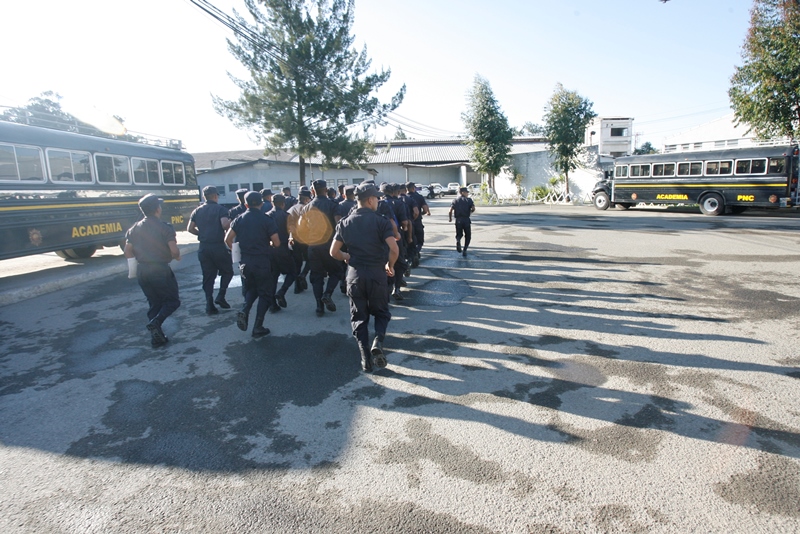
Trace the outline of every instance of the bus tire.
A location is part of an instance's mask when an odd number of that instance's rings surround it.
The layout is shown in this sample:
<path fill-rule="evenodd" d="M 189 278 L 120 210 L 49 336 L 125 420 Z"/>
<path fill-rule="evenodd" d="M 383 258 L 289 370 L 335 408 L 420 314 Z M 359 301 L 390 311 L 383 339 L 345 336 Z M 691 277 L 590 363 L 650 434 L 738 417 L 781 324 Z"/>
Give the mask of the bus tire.
<path fill-rule="evenodd" d="M 62 251 L 56 251 L 56 254 L 61 257 L 67 259 L 83 259 L 91 257 L 97 250 L 97 246 L 87 246 L 89 247 L 84 247 L 61 250 Z"/>
<path fill-rule="evenodd" d="M 609 196 L 604 192 L 600 191 L 595 194 L 593 199 L 593 203 L 596 209 L 603 211 L 608 209 L 610 205 Z"/>
<path fill-rule="evenodd" d="M 709 193 L 700 198 L 699 206 L 702 213 L 709 216 L 717 216 L 723 214 L 725 211 L 725 205 L 723 197 L 716 193 Z"/>

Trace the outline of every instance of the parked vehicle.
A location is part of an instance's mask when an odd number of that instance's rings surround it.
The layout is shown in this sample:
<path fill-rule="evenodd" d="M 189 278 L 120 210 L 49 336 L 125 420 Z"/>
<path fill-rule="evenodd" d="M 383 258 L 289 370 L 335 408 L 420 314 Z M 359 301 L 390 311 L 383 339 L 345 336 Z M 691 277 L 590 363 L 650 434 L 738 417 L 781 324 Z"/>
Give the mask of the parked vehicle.
<path fill-rule="evenodd" d="M 474 183 L 472 184 L 468 184 L 467 187 L 470 195 L 474 196 L 475 195 L 479 195 L 481 192 L 481 185 L 483 184 L 478 183 Z"/>
<path fill-rule="evenodd" d="M 461 187 L 459 183 L 455 182 L 450 182 L 452 183 L 448 183 L 447 187 L 446 194 L 457 195 L 459 192 L 460 187 Z"/>

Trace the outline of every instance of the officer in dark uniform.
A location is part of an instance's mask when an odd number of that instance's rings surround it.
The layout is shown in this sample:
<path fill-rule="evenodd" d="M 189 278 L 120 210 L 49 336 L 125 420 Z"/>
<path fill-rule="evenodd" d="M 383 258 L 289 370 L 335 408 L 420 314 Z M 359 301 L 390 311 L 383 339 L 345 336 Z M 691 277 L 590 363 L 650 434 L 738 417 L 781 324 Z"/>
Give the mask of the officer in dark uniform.
<path fill-rule="evenodd" d="M 414 220 L 412 225 L 415 239 L 416 250 L 415 251 L 415 260 L 412 266 L 418 266 L 421 254 L 421 250 L 424 244 L 424 231 L 423 216 L 430 216 L 430 209 L 423 195 L 416 191 L 416 185 L 412 182 L 406 183 L 408 195 L 415 200 L 420 210 L 419 216 Z"/>
<path fill-rule="evenodd" d="M 265 214 L 272 210 L 273 206 L 272 199 L 273 201 L 273 192 L 269 189 L 262 189 L 261 192 L 263 202 L 261 210 Z"/>
<path fill-rule="evenodd" d="M 407 285 L 403 278 L 409 268 L 409 264 L 407 261 L 407 247 L 413 238 L 410 217 L 405 203 L 399 199 L 399 189 L 398 184 L 387 184 L 385 188 L 385 192 L 387 196 L 387 203 L 389 203 L 396 218 L 402 238 L 398 241 L 399 253 L 399 257 L 395 265 L 395 274 L 389 281 L 389 288 L 396 301 L 405 300 L 400 288 Z"/>
<path fill-rule="evenodd" d="M 261 194 L 254 191 L 248 193 L 245 198 L 247 211 L 232 222 L 225 238 L 226 244 L 230 247 L 237 238 L 241 251 L 240 267 L 245 285 L 245 303 L 237 315 L 237 327 L 244 332 L 248 329 L 249 313 L 254 303 L 258 299 L 256 318 L 252 332 L 252 337 L 260 337 L 270 333 L 269 329 L 263 326 L 264 318 L 273 298 L 272 288 L 273 282 L 271 272 L 271 246 L 275 248 L 280 246 L 277 227 L 272 219 L 260 211 L 263 201 Z"/>
<path fill-rule="evenodd" d="M 210 315 L 219 313 L 214 303 L 227 310 L 231 307 L 225 299 L 227 288 L 233 277 L 231 254 L 224 242 L 225 233 L 230 225 L 229 210 L 218 204 L 218 192 L 215 186 L 206 186 L 203 191 L 206 202 L 191 213 L 187 230 L 198 237 L 199 243 L 198 256 L 203 277 L 202 288 L 206 297 L 206 313 Z M 220 288 L 215 301 L 213 297 L 214 280 L 219 272 L 220 278 Z"/>
<path fill-rule="evenodd" d="M 180 262 L 181 256 L 177 244 L 175 231 L 172 226 L 160 220 L 162 211 L 160 199 L 151 193 L 139 199 L 139 206 L 145 218 L 136 223 L 127 231 L 124 254 L 129 264 L 129 277 L 136 276 L 140 286 L 149 303 L 147 328 L 151 335 L 151 345 L 156 347 L 166 344 L 168 340 L 161 327 L 163 322 L 180 306 L 178 284 L 169 264 L 173 259 Z"/>
<path fill-rule="evenodd" d="M 328 190 L 326 181 L 320 179 L 311 183 L 315 193 L 315 198 L 303 207 L 297 226 L 297 233 L 300 239 L 309 245 L 308 254 L 311 274 L 310 279 L 316 302 L 315 314 L 323 317 L 326 307 L 328 311 L 336 311 L 336 307 L 332 299 L 333 292 L 343 277 L 344 273 L 341 262 L 333 259 L 329 252 L 334 233 L 336 204 L 327 196 Z M 327 285 L 325 280 L 327 276 Z"/>
<path fill-rule="evenodd" d="M 358 209 L 338 223 L 335 236 L 330 248 L 330 254 L 333 258 L 347 263 L 347 293 L 350 299 L 351 325 L 359 347 L 362 369 L 367 372 L 372 371 L 373 363 L 378 369 L 386 366 L 383 344 L 391 314 L 389 310 L 387 276 L 394 275 L 394 266 L 399 253 L 393 229 L 389 220 L 376 213 L 380 191 L 372 184 L 360 184 L 356 191 L 358 198 Z M 374 317 L 375 338 L 370 348 L 369 340 L 369 316 Z M 346 244 L 348 252 L 341 251 Z"/>
<path fill-rule="evenodd" d="M 245 196 L 248 192 L 248 190 L 243 188 L 236 191 L 236 195 L 239 201 L 239 204 L 229 210 L 229 219 L 232 221 L 238 216 L 245 212 L 247 208 L 245 204 Z"/>
<path fill-rule="evenodd" d="M 295 197 L 291 195 L 291 187 L 285 187 L 282 189 L 282 193 L 285 199 L 285 210 L 287 211 L 293 207 L 298 201 Z"/>
<path fill-rule="evenodd" d="M 419 218 L 420 212 L 420 208 L 415 199 L 408 194 L 406 184 L 398 184 L 399 198 L 405 205 L 409 216 L 410 239 L 407 243 L 407 247 L 406 256 L 409 267 L 415 267 L 419 264 L 416 253 L 416 235 L 414 229 L 414 223 Z"/>
<path fill-rule="evenodd" d="M 342 219 L 348 216 L 353 209 L 357 207 L 357 202 L 355 199 L 355 185 L 349 185 L 345 186 L 341 185 L 339 187 L 343 192 L 343 196 L 337 205 L 335 216 L 335 222 L 337 223 Z M 346 294 L 346 279 L 343 278 L 340 283 L 341 293 Z M 346 273 L 346 263 L 342 268 Z"/>
<path fill-rule="evenodd" d="M 280 273 L 285 275 L 284 282 L 275 293 L 274 301 L 269 310 L 275 312 L 287 307 L 287 303 L 285 299 L 285 294 L 294 282 L 297 274 L 296 265 L 289 246 L 288 213 L 284 210 L 285 200 L 283 196 L 279 194 L 273 197 L 274 208 L 266 214 L 277 224 L 280 247 L 272 250 L 272 267 L 273 285 L 276 289 Z"/>
<path fill-rule="evenodd" d="M 308 245 L 301 241 L 297 233 L 297 225 L 304 206 L 311 201 L 311 192 L 307 189 L 301 189 L 299 193 L 299 201 L 287 211 L 288 217 L 287 222 L 287 226 L 290 236 L 290 245 L 295 263 L 297 275 L 295 282 L 294 294 L 298 294 L 307 289 L 308 285 L 306 278 L 310 270 L 308 258 Z"/>
<path fill-rule="evenodd" d="M 452 222 L 454 214 L 456 219 L 455 225 L 456 231 L 456 248 L 458 252 L 462 252 L 461 242 L 462 234 L 464 238 L 463 257 L 467 257 L 467 249 L 471 241 L 471 221 L 470 216 L 475 210 L 475 206 L 473 201 L 468 195 L 468 189 L 465 187 L 460 187 L 460 197 L 453 200 L 449 211 L 449 221 Z"/>

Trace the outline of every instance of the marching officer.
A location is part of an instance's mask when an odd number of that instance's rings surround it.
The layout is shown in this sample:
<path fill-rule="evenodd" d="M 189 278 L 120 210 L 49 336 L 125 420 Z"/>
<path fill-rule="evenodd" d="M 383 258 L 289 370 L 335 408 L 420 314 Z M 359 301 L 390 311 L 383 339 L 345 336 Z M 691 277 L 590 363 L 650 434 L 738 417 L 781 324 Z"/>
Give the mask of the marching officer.
<path fill-rule="evenodd" d="M 124 254 L 128 260 L 129 270 L 129 278 L 136 276 L 139 284 L 149 304 L 147 315 L 149 321 L 146 327 L 151 335 L 151 346 L 156 347 L 166 344 L 168 340 L 161 327 L 165 319 L 181 306 L 177 281 L 169 265 L 172 260 L 180 261 L 181 257 L 177 244 L 175 231 L 172 226 L 160 220 L 162 210 L 161 199 L 150 193 L 141 198 L 138 204 L 145 217 L 127 230 Z"/>
<path fill-rule="evenodd" d="M 239 215 L 245 212 L 247 208 L 245 204 L 245 196 L 248 192 L 248 189 L 240 188 L 235 193 L 239 201 L 239 204 L 229 210 L 229 219 L 232 221 Z"/>
<path fill-rule="evenodd" d="M 257 298 L 258 300 L 256 318 L 252 332 L 252 337 L 261 337 L 270 333 L 269 329 L 263 326 L 264 318 L 273 298 L 270 254 L 271 246 L 277 249 L 280 245 L 277 226 L 274 221 L 260 211 L 263 201 L 260 192 L 252 191 L 245 196 L 247 211 L 232 222 L 225 238 L 225 243 L 230 247 L 237 238 L 241 251 L 240 267 L 245 287 L 245 303 L 237 315 L 237 327 L 243 331 L 247 331 L 250 311 Z"/>
<path fill-rule="evenodd" d="M 412 197 L 416 202 L 419 208 L 420 212 L 418 217 L 414 219 L 412 225 L 416 247 L 415 252 L 415 261 L 411 264 L 416 267 L 419 263 L 421 252 L 424 242 L 424 231 L 423 216 L 430 216 L 430 209 L 423 195 L 416 191 L 416 186 L 414 182 L 409 182 L 405 185 L 407 186 L 408 196 Z"/>
<path fill-rule="evenodd" d="M 294 282 L 297 274 L 296 265 L 289 246 L 288 215 L 284 208 L 285 200 L 283 196 L 279 194 L 273 197 L 273 209 L 266 214 L 273 219 L 277 226 L 280 245 L 277 249 L 272 250 L 272 269 L 273 285 L 276 289 L 274 300 L 270 308 L 273 313 L 287 307 L 287 303 L 285 299 L 285 294 Z M 280 274 L 286 275 L 281 288 L 277 289 L 277 284 Z"/>
<path fill-rule="evenodd" d="M 218 192 L 215 186 L 206 186 L 203 190 L 203 196 L 207 201 L 191 213 L 187 231 L 197 236 L 199 241 L 198 257 L 200 264 L 203 278 L 202 287 L 206 297 L 206 313 L 210 315 L 219 313 L 214 303 L 227 310 L 231 307 L 225 299 L 227 288 L 233 277 L 231 254 L 224 242 L 225 233 L 230 225 L 229 210 L 218 204 Z M 220 288 L 216 299 L 212 298 L 214 283 L 218 272 L 220 276 Z"/>
<path fill-rule="evenodd" d="M 362 369 L 366 372 L 372 371 L 374 365 L 379 368 L 385 367 L 387 362 L 382 348 L 391 314 L 389 310 L 387 276 L 392 276 L 399 252 L 393 229 L 388 219 L 376 213 L 380 191 L 372 184 L 360 184 L 357 189 L 358 207 L 356 211 L 340 221 L 329 252 L 332 258 L 347 263 L 347 293 L 350 299 L 351 325 L 359 347 Z M 369 341 L 369 317 L 374 317 L 375 336 L 371 347 Z M 346 244 L 347 252 L 341 250 Z"/>
<path fill-rule="evenodd" d="M 304 206 L 311 201 L 311 192 L 307 189 L 300 189 L 298 196 L 298 202 L 287 210 L 288 215 L 287 226 L 290 236 L 290 245 L 295 263 L 296 267 L 297 276 L 295 280 L 295 286 L 294 293 L 298 294 L 307 289 L 308 285 L 306 277 L 310 269 L 308 258 L 308 245 L 301 240 L 297 234 L 297 225 Z"/>
<path fill-rule="evenodd" d="M 460 187 L 460 196 L 452 201 L 449 213 L 449 221 L 453 222 L 453 214 L 456 219 L 455 225 L 456 233 L 456 247 L 457 251 L 462 253 L 463 257 L 467 258 L 467 249 L 471 241 L 471 221 L 470 216 L 475 210 L 475 206 L 473 201 L 468 195 L 468 189 L 465 187 Z M 461 242 L 462 234 L 464 238 L 464 246 L 462 251 Z"/>

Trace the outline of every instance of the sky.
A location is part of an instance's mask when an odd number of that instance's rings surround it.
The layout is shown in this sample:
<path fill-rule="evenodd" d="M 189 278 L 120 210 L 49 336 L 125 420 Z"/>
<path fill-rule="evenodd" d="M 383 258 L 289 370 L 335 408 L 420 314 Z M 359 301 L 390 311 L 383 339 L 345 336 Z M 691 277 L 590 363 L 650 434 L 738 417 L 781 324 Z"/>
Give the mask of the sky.
<path fill-rule="evenodd" d="M 385 101 L 405 83 L 407 95 L 387 126 L 374 132 L 376 141 L 392 139 L 399 124 L 410 138 L 445 138 L 463 133 L 462 115 L 476 74 L 486 78 L 511 126 L 520 127 L 527 122 L 541 123 L 545 105 L 558 83 L 590 100 L 597 115 L 633 117 L 637 145 L 647 141 L 660 148 L 668 137 L 731 113 L 727 93 L 735 66 L 741 64 L 741 48 L 748 29 L 751 0 L 642 0 L 355 0 L 355 47 L 366 47 L 374 69 L 391 69 L 391 77 L 378 94 Z M 7 2 L 2 9 L 5 25 L 0 37 L 4 68 L 0 84 L 0 106 L 18 106 L 48 90 L 60 93 L 66 110 L 91 108 L 122 117 L 129 131 L 182 140 L 188 152 L 203 152 L 261 148 L 247 132 L 239 130 L 212 109 L 212 95 L 235 100 L 240 93 L 227 74 L 246 75 L 228 51 L 226 41 L 232 33 L 187 0 L 28 0 Z M 221 11 L 246 13 L 243 0 L 210 0 Z"/>

